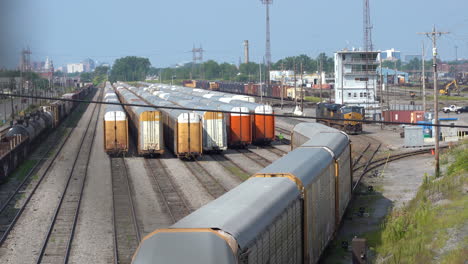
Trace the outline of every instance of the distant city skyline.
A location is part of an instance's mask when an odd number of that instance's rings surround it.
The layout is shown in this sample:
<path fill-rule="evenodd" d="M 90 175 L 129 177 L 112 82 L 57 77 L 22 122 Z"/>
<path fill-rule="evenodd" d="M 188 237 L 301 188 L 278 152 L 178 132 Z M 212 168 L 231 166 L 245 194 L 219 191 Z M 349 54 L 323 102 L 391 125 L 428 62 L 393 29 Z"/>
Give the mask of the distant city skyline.
<path fill-rule="evenodd" d="M 30 46 L 32 53 L 31 61 L 39 61 L 49 57 L 57 68 L 66 64 L 80 62 L 87 58 L 112 64 L 115 59 L 126 56 L 148 57 L 154 67 L 165 67 L 192 61 L 192 45 L 202 46 L 205 51 L 204 61 L 211 59 L 221 62 L 238 64 L 239 58 L 243 59 L 243 40 L 249 40 L 251 61 L 260 62 L 265 52 L 265 11 L 261 1 L 241 0 L 228 2 L 215 0 L 197 1 L 169 1 L 161 2 L 138 0 L 132 2 L 121 0 L 81 1 L 35 0 L 18 0 L 13 3 L 4 0 L 0 5 L 0 67 L 17 67 L 21 49 Z M 338 50 L 362 47 L 362 1 L 286 1 L 276 0 L 270 8 L 271 20 L 271 46 L 273 62 L 285 57 L 303 54 L 313 57 L 324 51 L 329 57 Z M 455 60 L 455 45 L 458 58 L 468 58 L 468 16 L 453 11 L 454 7 L 458 10 L 468 9 L 468 1 L 448 0 L 442 5 L 436 0 L 418 0 L 410 1 L 396 0 L 389 3 L 371 1 L 371 19 L 373 26 L 373 41 L 375 50 L 385 50 L 393 48 L 400 51 L 402 60 L 407 55 L 417 55 L 421 53 L 421 42 L 425 41 L 427 60 L 431 52 L 431 44 L 428 38 L 415 33 L 430 31 L 434 23 L 438 29 L 452 32 L 440 38 L 439 53 L 442 60 Z"/>

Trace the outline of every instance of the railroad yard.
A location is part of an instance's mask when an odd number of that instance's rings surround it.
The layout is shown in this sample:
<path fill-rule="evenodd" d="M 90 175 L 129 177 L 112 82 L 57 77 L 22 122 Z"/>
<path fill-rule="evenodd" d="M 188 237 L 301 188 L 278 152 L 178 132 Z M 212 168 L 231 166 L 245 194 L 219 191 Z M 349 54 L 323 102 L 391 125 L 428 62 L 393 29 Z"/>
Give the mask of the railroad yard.
<path fill-rule="evenodd" d="M 0 263 L 56 263 L 62 261 L 74 263 L 129 263 L 141 239 L 157 229 L 167 228 L 191 213 L 233 189 L 248 178 L 290 152 L 290 134 L 295 125 L 308 120 L 292 117 L 277 117 L 275 135 L 282 135 L 284 139 L 275 139 L 270 145 L 260 146 L 251 145 L 240 149 L 230 149 L 217 153 L 204 154 L 192 160 L 181 159 L 169 150 L 156 157 L 142 157 L 138 155 L 137 142 L 134 135 L 130 132 L 128 153 L 123 156 L 109 155 L 104 151 L 104 117 L 106 104 L 81 104 L 61 127 L 48 135 L 43 143 L 36 148 L 30 159 L 39 161 L 37 166 L 29 168 L 32 172 L 27 175 L 14 176 L 0 187 L 1 210 L 0 214 L 1 232 Z M 430 173 L 432 158 L 428 149 L 418 152 L 416 156 L 412 156 L 414 150 L 404 149 L 399 133 L 390 129 L 383 129 L 378 125 L 365 125 L 363 134 L 350 136 L 352 147 L 353 186 L 357 193 L 350 205 L 336 239 L 348 240 L 355 236 L 375 229 L 392 206 L 399 207 L 413 197 L 425 173 Z M 366 193 L 367 186 L 372 186 L 379 197 L 370 202 Z M 94 94 L 93 100 L 102 102 L 105 90 L 101 87 Z M 275 113 L 286 113 L 293 110 L 287 106 L 282 109 L 275 107 Z M 326 252 L 323 261 L 334 260 L 337 256 Z M 313 107 L 308 107 L 305 114 L 315 115 Z M 460 116 L 464 122 L 468 120 L 465 114 Z M 412 172 L 408 174 L 407 167 L 411 164 Z M 362 177 L 361 185 L 356 184 Z M 360 217 L 353 216 L 362 212 Z"/>

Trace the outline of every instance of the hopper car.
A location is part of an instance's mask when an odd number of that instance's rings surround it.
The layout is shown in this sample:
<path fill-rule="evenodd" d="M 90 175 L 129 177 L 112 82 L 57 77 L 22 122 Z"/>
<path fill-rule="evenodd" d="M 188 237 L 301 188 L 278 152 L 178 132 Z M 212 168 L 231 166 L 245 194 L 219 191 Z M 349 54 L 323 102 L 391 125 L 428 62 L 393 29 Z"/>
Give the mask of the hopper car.
<path fill-rule="evenodd" d="M 132 263 L 137 264 L 162 263 L 210 263 L 317 263 L 327 245 L 336 231 L 351 197 L 351 156 L 350 141 L 347 135 L 333 128 L 333 131 L 321 132 L 305 136 L 311 139 L 257 173 L 235 188 L 187 216 L 168 228 L 156 230 L 145 237 L 141 242 L 133 257 Z"/>

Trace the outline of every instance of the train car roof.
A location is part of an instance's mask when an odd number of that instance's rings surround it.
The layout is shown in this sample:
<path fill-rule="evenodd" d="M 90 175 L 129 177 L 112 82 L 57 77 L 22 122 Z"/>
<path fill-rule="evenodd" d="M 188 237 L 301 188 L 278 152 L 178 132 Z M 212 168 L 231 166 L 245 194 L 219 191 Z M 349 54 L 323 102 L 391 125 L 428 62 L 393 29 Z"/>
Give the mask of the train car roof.
<path fill-rule="evenodd" d="M 294 176 L 301 181 L 304 186 L 306 186 L 313 182 L 320 174 L 333 160 L 332 154 L 324 148 L 298 148 L 293 151 L 289 152 L 288 155 L 282 157 L 273 163 L 266 167 L 256 174 L 257 176 L 264 175 L 273 175 L 289 174 Z"/>
<path fill-rule="evenodd" d="M 301 145 L 299 148 L 316 147 L 326 147 L 335 154 L 333 155 L 337 158 L 339 157 L 349 144 L 349 137 L 345 134 L 340 131 L 334 132 L 322 132 L 316 135 L 310 140 Z"/>
<path fill-rule="evenodd" d="M 307 122 L 303 122 L 298 124 L 293 128 L 293 133 L 298 133 L 310 139 L 315 135 L 322 132 L 338 132 L 340 131 L 335 129 L 319 123 Z"/>
<path fill-rule="evenodd" d="M 145 238 L 141 244 L 134 257 L 133 264 L 146 264 L 153 263 L 176 264 L 182 263 L 205 264 L 216 264 L 220 263 L 233 264 L 237 263 L 236 259 L 229 245 L 219 236 L 212 232 L 166 232 L 162 231 L 154 235 Z"/>
<path fill-rule="evenodd" d="M 235 238 L 241 248 L 245 248 L 255 240 L 261 232 L 265 231 L 269 224 L 287 208 L 293 201 L 299 197 L 299 190 L 293 182 L 285 178 L 251 178 L 217 199 L 207 204 L 174 224 L 171 228 L 206 228 L 219 229 L 228 233 Z"/>

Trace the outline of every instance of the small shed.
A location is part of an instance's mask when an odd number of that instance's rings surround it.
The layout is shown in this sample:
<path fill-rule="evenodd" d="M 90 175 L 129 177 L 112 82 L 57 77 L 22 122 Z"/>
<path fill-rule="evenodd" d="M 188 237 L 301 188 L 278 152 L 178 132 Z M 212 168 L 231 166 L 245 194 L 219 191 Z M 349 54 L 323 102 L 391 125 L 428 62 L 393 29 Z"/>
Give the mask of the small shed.
<path fill-rule="evenodd" d="M 404 146 L 407 147 L 421 147 L 424 145 L 424 141 L 423 128 L 420 126 L 406 126 L 404 129 L 404 136 L 405 134 L 404 141 Z"/>

